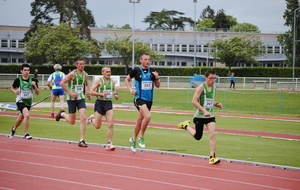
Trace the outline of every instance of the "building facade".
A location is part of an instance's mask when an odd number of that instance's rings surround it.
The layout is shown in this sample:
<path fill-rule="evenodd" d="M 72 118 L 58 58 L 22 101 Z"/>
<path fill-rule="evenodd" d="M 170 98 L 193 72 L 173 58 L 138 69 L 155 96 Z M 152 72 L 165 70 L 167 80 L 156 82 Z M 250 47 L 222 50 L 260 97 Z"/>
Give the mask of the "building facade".
<path fill-rule="evenodd" d="M 214 41 L 214 40 L 222 38 L 229 38 L 237 36 L 244 36 L 250 33 L 211 32 L 164 31 L 135 30 L 135 34 L 134 38 L 150 44 L 149 45 L 152 49 L 156 50 L 165 55 L 164 59 L 158 62 L 153 62 L 152 65 L 159 67 L 189 67 L 198 66 L 221 67 L 225 65 L 214 62 L 213 58 L 210 53 L 214 50 L 208 45 Z M 0 26 L 0 64 L 18 64 L 27 63 L 23 56 L 24 47 L 22 49 L 24 35 L 29 29 L 29 27 L 17 26 Z M 255 58 L 260 62 L 262 67 L 284 67 L 284 61 L 286 58 L 284 54 L 284 49 L 277 40 L 278 34 L 266 33 L 254 33 L 254 35 L 260 37 L 267 47 L 265 56 Z M 99 28 L 90 28 L 92 37 L 102 42 L 107 37 L 113 38 L 117 35 L 132 35 L 133 31 L 129 30 L 101 29 Z M 106 53 L 102 53 L 101 60 L 97 61 L 91 57 L 86 57 L 87 64 L 100 64 L 113 66 L 124 65 L 119 60 Z M 235 67 L 242 67 L 247 66 L 244 64 L 240 64 Z"/>

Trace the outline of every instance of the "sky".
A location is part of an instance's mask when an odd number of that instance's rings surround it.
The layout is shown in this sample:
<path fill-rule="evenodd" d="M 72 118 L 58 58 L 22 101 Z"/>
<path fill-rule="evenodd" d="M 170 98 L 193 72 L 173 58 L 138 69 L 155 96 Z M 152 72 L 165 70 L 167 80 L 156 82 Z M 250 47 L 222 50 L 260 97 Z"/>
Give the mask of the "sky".
<path fill-rule="evenodd" d="M 91 10 L 98 27 L 105 26 L 108 24 L 112 24 L 119 27 L 129 24 L 132 27 L 135 22 L 135 29 L 139 29 L 143 30 L 147 28 L 149 24 L 142 22 L 145 17 L 149 15 L 151 11 L 161 12 L 163 9 L 170 10 L 174 10 L 183 12 L 185 17 L 191 17 L 194 21 L 195 9 L 195 5 L 194 0 L 141 0 L 140 3 L 129 3 L 129 0 L 87 0 L 87 8 Z M 224 9 L 226 15 L 231 15 L 237 19 L 238 23 L 250 23 L 258 26 L 262 32 L 273 33 L 281 33 L 286 31 L 290 28 L 284 25 L 285 21 L 283 18 L 284 11 L 286 10 L 286 0 L 197 0 L 196 7 L 196 19 L 198 19 L 203 9 L 209 5 L 216 12 L 221 9 Z M 33 18 L 30 14 L 31 8 L 30 3 L 35 0 L 0 0 L 0 25 L 29 26 L 31 21 Z M 132 18 L 135 12 L 135 19 Z M 186 31 L 191 28 L 186 27 Z"/>

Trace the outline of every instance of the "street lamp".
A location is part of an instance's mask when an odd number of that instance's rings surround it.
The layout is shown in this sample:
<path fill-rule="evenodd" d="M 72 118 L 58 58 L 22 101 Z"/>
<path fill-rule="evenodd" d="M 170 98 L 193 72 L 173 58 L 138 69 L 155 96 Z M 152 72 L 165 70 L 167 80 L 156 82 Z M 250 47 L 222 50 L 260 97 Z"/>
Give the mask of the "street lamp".
<path fill-rule="evenodd" d="M 134 44 L 135 38 L 134 34 L 135 26 L 135 4 L 140 2 L 140 0 L 129 0 L 130 3 L 133 3 L 133 26 L 132 30 L 133 28 L 133 31 L 132 42 L 133 40 L 132 45 L 132 69 L 134 69 L 134 63 L 135 59 L 134 57 L 135 55 L 134 50 L 135 52 Z"/>
<path fill-rule="evenodd" d="M 294 32 L 293 47 L 293 92 L 295 89 L 295 81 L 294 83 L 295 77 L 295 65 L 296 49 L 296 43 L 300 41 L 300 40 L 296 40 L 296 15 L 297 17 L 296 13 L 300 8 L 299 6 L 298 8 L 294 10 Z"/>
<path fill-rule="evenodd" d="M 207 49 L 208 47 L 207 52 L 207 58 L 206 63 L 207 61 L 207 67 L 209 65 L 208 61 L 210 48 L 210 42 L 212 42 L 216 40 L 215 39 L 208 41 L 208 44 L 207 42 L 208 46 Z"/>
<path fill-rule="evenodd" d="M 197 0 L 193 0 L 194 4 L 194 66 L 196 66 L 196 33 L 195 29 L 196 25 L 196 6 Z"/>

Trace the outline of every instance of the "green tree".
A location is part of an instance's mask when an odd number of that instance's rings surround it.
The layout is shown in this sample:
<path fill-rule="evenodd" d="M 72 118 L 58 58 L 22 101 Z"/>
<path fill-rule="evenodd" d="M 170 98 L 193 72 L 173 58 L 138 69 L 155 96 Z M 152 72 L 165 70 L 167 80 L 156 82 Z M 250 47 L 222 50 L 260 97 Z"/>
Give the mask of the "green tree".
<path fill-rule="evenodd" d="M 180 31 L 184 31 L 185 25 L 188 24 L 191 26 L 194 26 L 194 22 L 191 18 L 187 17 L 183 17 L 184 13 L 182 12 L 177 11 L 173 10 L 166 10 L 164 9 L 160 12 L 151 12 L 146 18 L 145 17 L 143 22 L 148 23 L 149 23 L 149 28 L 148 26 L 147 30 L 167 30 Z"/>
<path fill-rule="evenodd" d="M 92 39 L 90 41 L 86 41 L 82 40 L 82 36 L 78 35 L 80 28 L 69 28 L 68 23 L 64 23 L 56 26 L 54 25 L 38 25 L 36 31 L 32 33 L 31 37 L 29 38 L 28 42 L 25 42 L 25 46 L 24 57 L 30 62 L 34 64 L 52 63 L 55 64 L 57 63 L 62 64 L 67 63 L 71 63 L 75 62 L 78 58 L 84 58 L 88 56 L 99 57 L 101 50 L 97 44 L 99 43 L 96 40 Z"/>
<path fill-rule="evenodd" d="M 35 18 L 31 22 L 31 27 L 29 31 L 25 35 L 24 41 L 28 41 L 31 34 L 37 29 L 37 25 L 44 24 L 48 25 L 53 23 L 55 19 L 59 19 L 59 23 L 68 23 L 69 27 L 79 28 L 79 34 L 81 34 L 82 38 L 86 39 L 91 40 L 90 31 L 88 27 L 91 26 L 91 27 L 95 26 L 95 21 L 92 14 L 90 10 L 86 8 L 87 3 L 86 0 L 65 0 L 61 1 L 55 0 L 36 0 L 30 4 L 32 8 L 30 14 Z"/>
<path fill-rule="evenodd" d="M 238 24 L 237 24 L 231 27 L 229 31 L 232 32 L 251 32 L 258 33 L 260 32 L 258 27 L 252 24 L 248 23 L 240 23 Z"/>
<path fill-rule="evenodd" d="M 201 14 L 200 17 L 201 20 L 208 19 L 214 20 L 215 18 L 215 11 L 208 5 L 205 9 L 204 8 Z"/>
<path fill-rule="evenodd" d="M 213 28 L 214 22 L 212 19 L 206 18 L 208 19 L 204 19 L 197 24 L 195 28 L 197 29 L 195 30 L 200 30 L 202 28 Z"/>
<path fill-rule="evenodd" d="M 293 54 L 294 26 L 294 10 L 300 7 L 300 3 L 299 0 L 286 0 L 287 8 L 284 13 L 283 17 L 286 21 L 284 25 L 290 27 L 290 30 L 289 30 L 283 34 L 279 34 L 277 38 L 281 45 L 285 47 L 285 54 L 286 58 L 285 63 L 290 66 L 292 66 L 293 62 Z M 300 10 L 298 10 L 296 14 L 296 40 L 300 40 Z M 300 44 L 299 41 L 296 45 L 296 50 L 295 65 L 296 67 L 300 67 Z"/>
<path fill-rule="evenodd" d="M 244 63 L 249 64 L 253 63 L 256 64 L 260 63 L 253 57 L 264 55 L 266 47 L 259 37 L 256 37 L 252 35 L 247 35 L 244 37 L 235 37 L 228 39 L 218 39 L 213 42 L 210 46 L 216 48 L 216 51 L 212 52 L 212 54 L 216 62 L 220 62 L 226 65 L 229 69 L 230 72 L 231 68 L 231 67 L 235 66 L 239 63 Z"/>
<path fill-rule="evenodd" d="M 103 42 L 104 47 L 106 52 L 116 58 L 117 58 L 125 63 L 125 74 L 129 74 L 129 64 L 132 60 L 132 38 L 131 40 L 132 35 L 126 36 L 119 36 L 115 35 L 115 38 L 107 37 Z M 164 58 L 164 55 L 159 54 L 157 51 L 153 50 L 150 48 L 148 43 L 145 43 L 141 41 L 138 40 L 140 39 L 135 39 L 134 44 L 135 65 L 139 64 L 139 56 L 144 53 L 150 54 L 152 62 L 153 61 L 158 61 Z"/>
<path fill-rule="evenodd" d="M 214 26 L 212 27 L 217 28 L 230 28 L 231 26 L 230 20 L 225 13 L 225 11 L 226 10 L 222 9 L 218 11 L 215 17 L 214 22 Z"/>

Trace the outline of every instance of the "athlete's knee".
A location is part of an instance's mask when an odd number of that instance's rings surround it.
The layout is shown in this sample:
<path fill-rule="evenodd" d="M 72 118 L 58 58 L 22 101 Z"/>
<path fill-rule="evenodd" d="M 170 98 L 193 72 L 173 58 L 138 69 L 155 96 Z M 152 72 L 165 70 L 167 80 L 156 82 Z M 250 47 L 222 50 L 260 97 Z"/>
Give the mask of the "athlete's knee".
<path fill-rule="evenodd" d="M 203 134 L 197 134 L 197 132 L 194 136 L 195 139 L 199 141 L 200 140 L 202 139 Z"/>
<path fill-rule="evenodd" d="M 97 124 L 93 126 L 97 129 L 100 129 L 101 128 L 101 124 Z"/>

